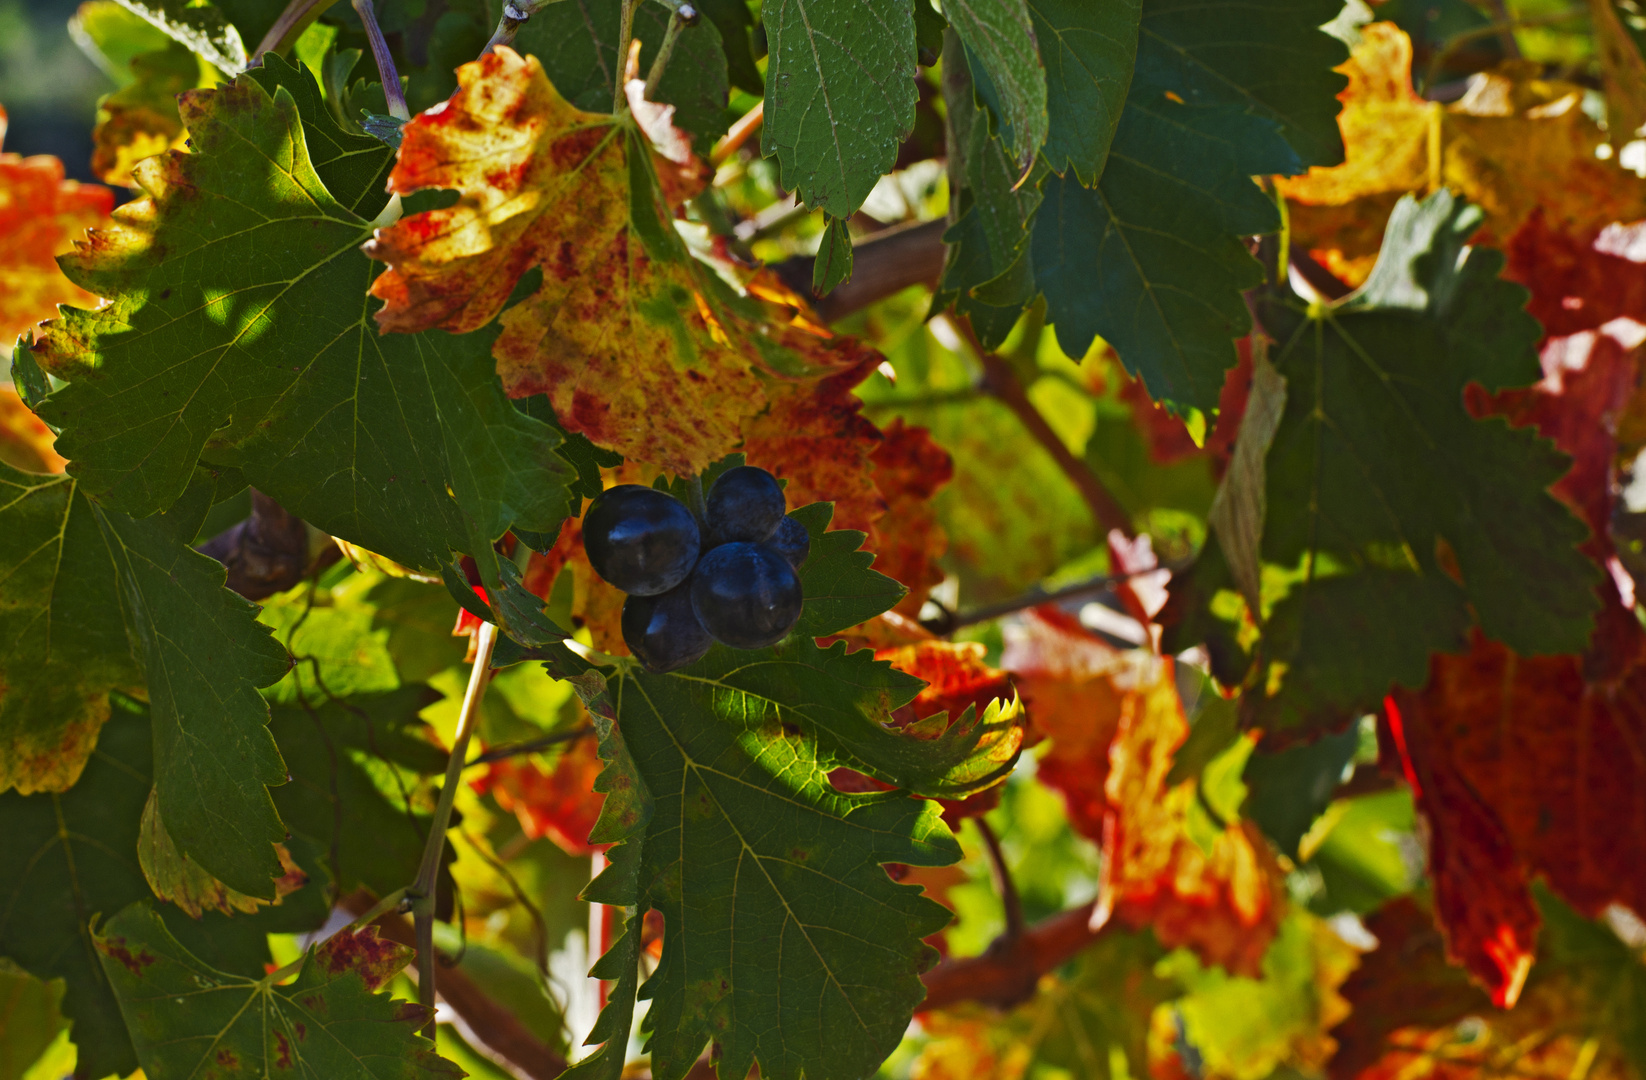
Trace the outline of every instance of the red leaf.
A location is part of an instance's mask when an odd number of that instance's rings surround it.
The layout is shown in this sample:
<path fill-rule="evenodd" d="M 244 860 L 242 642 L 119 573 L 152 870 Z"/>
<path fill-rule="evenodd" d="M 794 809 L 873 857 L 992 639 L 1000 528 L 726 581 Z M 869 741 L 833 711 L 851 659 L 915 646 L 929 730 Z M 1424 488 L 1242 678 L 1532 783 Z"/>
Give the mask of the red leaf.
<path fill-rule="evenodd" d="M 593 784 L 603 768 L 594 738 L 577 739 L 557 760 L 553 769 L 547 772 L 532 761 L 520 757 L 491 762 L 483 776 L 471 784 L 479 794 L 491 793 L 504 810 L 515 814 L 525 834 L 534 839 L 546 836 L 568 854 L 584 857 L 596 849 L 587 842 L 606 797 L 593 791 Z"/>

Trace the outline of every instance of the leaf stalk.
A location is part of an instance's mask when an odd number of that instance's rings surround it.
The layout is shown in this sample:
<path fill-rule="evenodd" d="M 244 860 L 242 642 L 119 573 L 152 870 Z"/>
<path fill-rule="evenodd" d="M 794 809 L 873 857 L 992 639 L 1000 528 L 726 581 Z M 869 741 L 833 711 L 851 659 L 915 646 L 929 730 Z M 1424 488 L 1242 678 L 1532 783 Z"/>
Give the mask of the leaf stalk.
<path fill-rule="evenodd" d="M 491 54 L 499 45 L 511 45 L 518 31 L 530 18 L 557 0 L 508 0 L 504 4 L 498 26 L 482 51 L 481 56 Z"/>
<path fill-rule="evenodd" d="M 621 0 L 620 26 L 616 59 L 617 72 L 615 81 L 612 113 L 620 116 L 626 107 L 625 85 L 629 77 L 629 66 L 631 47 L 633 40 L 633 17 L 642 0 Z"/>
<path fill-rule="evenodd" d="M 416 880 L 406 893 L 414 899 L 413 909 L 419 979 L 419 1002 L 431 1008 L 435 1005 L 435 983 L 433 929 L 436 883 L 445 845 L 445 837 L 465 761 L 467 748 L 480 713 L 480 707 L 490 676 L 490 663 L 497 639 L 496 624 L 482 622 L 478 632 L 475 657 L 462 705 L 442 787 Z M 424 1032 L 431 1040 L 435 1037 L 433 1013 Z M 358 5 L 370 0 L 355 0 Z"/>
<path fill-rule="evenodd" d="M 662 77 L 666 70 L 682 29 L 697 22 L 698 16 L 695 9 L 690 4 L 683 4 L 674 10 L 667 25 L 663 41 L 647 75 L 643 96 L 647 101 L 655 100 L 655 94 Z"/>
<path fill-rule="evenodd" d="M 372 0 L 352 0 L 353 6 L 360 17 L 368 38 L 379 73 L 390 114 L 399 119 L 408 121 L 411 117 L 393 58 L 376 18 Z"/>
<path fill-rule="evenodd" d="M 257 67 L 261 65 L 261 57 L 268 52 L 275 52 L 283 55 L 319 16 L 335 4 L 338 0 L 292 0 L 257 46 L 247 67 Z"/>

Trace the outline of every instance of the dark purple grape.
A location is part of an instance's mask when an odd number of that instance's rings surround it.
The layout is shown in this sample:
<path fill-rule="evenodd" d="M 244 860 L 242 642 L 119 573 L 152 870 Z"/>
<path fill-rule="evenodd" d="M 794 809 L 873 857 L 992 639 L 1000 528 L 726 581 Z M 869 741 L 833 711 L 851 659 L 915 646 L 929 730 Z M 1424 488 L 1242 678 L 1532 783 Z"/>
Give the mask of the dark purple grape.
<path fill-rule="evenodd" d="M 808 531 L 800 522 L 790 516 L 785 516 L 777 530 L 767 544 L 781 555 L 798 571 L 808 558 L 811 542 Z"/>
<path fill-rule="evenodd" d="M 739 466 L 727 471 L 716 480 L 706 499 L 707 524 L 712 546 L 731 542 L 762 542 L 771 537 L 784 517 L 786 507 L 783 491 L 771 473 L 757 467 Z"/>
<path fill-rule="evenodd" d="M 782 641 L 797 622 L 803 607 L 802 586 L 793 568 L 777 551 L 764 544 L 733 542 L 712 549 L 701 559 L 691 578 L 691 604 L 702 626 L 718 641 L 740 649 L 761 649 Z"/>
<path fill-rule="evenodd" d="M 690 585 L 688 581 L 659 596 L 631 596 L 625 601 L 621 621 L 623 637 L 630 650 L 643 664 L 648 671 L 662 673 L 676 670 L 700 659 L 714 642 L 693 611 Z"/>
<path fill-rule="evenodd" d="M 685 505 L 663 491 L 632 484 L 609 488 L 593 500 L 583 520 L 583 545 L 593 567 L 604 580 L 631 595 L 648 596 L 663 594 L 686 580 L 697 560 L 702 543 L 697 522 Z"/>

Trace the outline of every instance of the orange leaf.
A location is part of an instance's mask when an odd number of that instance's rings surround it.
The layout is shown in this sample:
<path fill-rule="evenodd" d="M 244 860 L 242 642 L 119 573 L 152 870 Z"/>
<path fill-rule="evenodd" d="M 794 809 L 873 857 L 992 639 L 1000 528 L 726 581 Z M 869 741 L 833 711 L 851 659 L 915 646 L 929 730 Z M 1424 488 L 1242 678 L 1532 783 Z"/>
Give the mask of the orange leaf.
<path fill-rule="evenodd" d="M 1206 961 L 1254 978 L 1281 916 L 1279 870 L 1262 837 L 1247 823 L 1229 824 L 1207 855 L 1187 832 L 1196 781 L 1166 786 L 1174 755 L 1189 733 L 1173 676 L 1173 661 L 1142 650 L 1115 651 L 1058 609 L 1048 606 L 1031 612 L 1009 638 L 1002 664 L 1015 675 L 1035 726 L 1051 738 L 1052 745 L 1039 761 L 1039 779 L 1064 794 L 1074 828 L 1102 844 L 1104 856 L 1097 918 L 1115 917 L 1132 927 L 1152 926 L 1163 945 L 1191 947 Z"/>
<path fill-rule="evenodd" d="M 1552 228 L 1590 239 L 1607 224 L 1646 216 L 1646 183 L 1611 159 L 1595 156 L 1606 135 L 1582 110 L 1583 87 L 1542 77 L 1541 65 L 1519 60 L 1473 77 L 1466 95 L 1450 107 L 1422 100 L 1411 88 L 1411 40 L 1391 22 L 1373 22 L 1361 29 L 1362 40 L 1340 70 L 1349 77 L 1339 121 L 1347 150 L 1344 164 L 1276 181 L 1292 205 L 1292 236 L 1310 248 L 1328 252 L 1328 265 L 1358 281 L 1371 268 L 1365 257 L 1376 252 L 1384 224 L 1398 196 L 1448 186 L 1485 210 L 1487 235 L 1507 240 L 1541 207 Z"/>
<path fill-rule="evenodd" d="M 665 208 L 653 197 L 630 198 L 631 157 L 639 137 L 610 116 L 581 112 L 563 101 L 536 60 L 502 48 L 459 69 L 456 94 L 407 123 L 390 187 L 401 194 L 434 187 L 458 190 L 460 200 L 449 208 L 417 214 L 379 231 L 366 250 L 392 267 L 375 282 L 372 292 L 387 302 L 377 316 L 384 331 L 475 330 L 494 318 L 528 269 L 542 268 L 543 286 L 504 313 L 494 352 L 505 387 L 515 398 L 547 393 L 563 425 L 634 460 L 655 463 L 677 473 L 695 473 L 736 447 L 742 422 L 764 405 L 764 389 L 744 356 L 730 346 L 706 298 L 705 270 L 685 256 Z"/>
<path fill-rule="evenodd" d="M 0 152 L 0 339 L 8 345 L 20 334 L 39 321 L 55 317 L 57 304 L 68 303 L 87 308 L 96 307 L 97 297 L 71 283 L 56 265 L 55 257 L 69 252 L 84 229 L 103 223 L 114 207 L 112 190 L 65 180 L 61 161 L 45 155 L 26 157 Z M 0 108 L 0 143 L 4 136 L 7 115 Z"/>
<path fill-rule="evenodd" d="M 490 764 L 485 774 L 472 785 L 479 794 L 491 793 L 504 810 L 515 814 L 525 835 L 535 839 L 547 836 L 566 853 L 581 857 L 595 850 L 587 843 L 606 796 L 594 792 L 593 783 L 603 768 L 594 738 L 582 738 L 572 743 L 560 756 L 549 773 L 530 760 L 522 758 L 503 759 Z"/>

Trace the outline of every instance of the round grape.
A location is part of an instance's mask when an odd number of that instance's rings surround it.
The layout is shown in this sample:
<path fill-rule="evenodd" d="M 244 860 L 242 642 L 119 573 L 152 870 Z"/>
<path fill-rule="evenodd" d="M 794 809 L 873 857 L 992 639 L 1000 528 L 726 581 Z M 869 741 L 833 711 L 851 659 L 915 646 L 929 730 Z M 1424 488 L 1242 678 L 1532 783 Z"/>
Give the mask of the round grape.
<path fill-rule="evenodd" d="M 740 466 L 729 470 L 716 480 L 706 499 L 707 522 L 712 545 L 736 542 L 762 542 L 771 537 L 784 517 L 786 507 L 783 491 L 771 473 L 757 467 Z"/>
<path fill-rule="evenodd" d="M 691 604 L 701 624 L 714 639 L 740 649 L 761 649 L 782 641 L 798 620 L 803 606 L 802 586 L 793 568 L 778 552 L 763 544 L 732 542 L 712 549 L 701 560 L 691 579 Z"/>
<path fill-rule="evenodd" d="M 674 671 L 699 660 L 714 643 L 693 611 L 689 581 L 659 596 L 631 596 L 624 602 L 621 623 L 623 637 L 630 650 L 643 664 L 648 671 L 659 673 Z"/>
<path fill-rule="evenodd" d="M 811 542 L 809 534 L 803 525 L 791 516 L 785 516 L 777 530 L 767 544 L 781 555 L 798 571 L 808 558 Z"/>
<path fill-rule="evenodd" d="M 682 502 L 662 491 L 632 484 L 607 489 L 594 499 L 583 519 L 583 544 L 591 564 L 602 579 L 631 595 L 648 596 L 663 594 L 687 579 L 697 561 L 702 542 L 696 519 Z"/>

